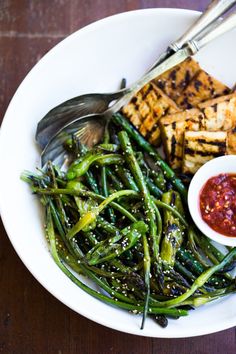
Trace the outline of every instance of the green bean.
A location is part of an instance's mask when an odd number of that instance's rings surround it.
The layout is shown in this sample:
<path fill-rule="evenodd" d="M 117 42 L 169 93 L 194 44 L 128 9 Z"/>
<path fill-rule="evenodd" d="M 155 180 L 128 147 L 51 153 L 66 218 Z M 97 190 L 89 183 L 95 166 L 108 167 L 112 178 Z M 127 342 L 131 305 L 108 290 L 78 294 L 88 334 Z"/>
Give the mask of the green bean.
<path fill-rule="evenodd" d="M 130 171 L 123 167 L 119 166 L 118 165 L 116 171 L 125 187 L 133 190 L 137 192 L 139 191 L 139 189 L 130 172 Z"/>
<path fill-rule="evenodd" d="M 143 172 L 145 173 L 153 179 L 155 185 L 162 191 L 166 191 L 166 183 L 163 171 L 157 166 L 155 165 L 154 169 L 150 167 L 149 166 L 146 162 L 144 158 L 143 153 L 139 152 L 136 154 L 138 162 Z M 154 163 L 152 160 L 151 162 L 154 164 Z"/>
<path fill-rule="evenodd" d="M 212 262 L 215 264 L 218 263 L 223 260 L 223 259 L 225 255 L 208 240 L 207 237 L 199 233 L 195 232 L 194 237 L 194 238 L 196 242 L 204 251 Z"/>
<path fill-rule="evenodd" d="M 97 182 L 92 171 L 90 170 L 88 170 L 84 175 L 87 182 L 89 186 L 92 190 L 94 192 L 98 194 L 99 192 L 99 190 Z M 81 161 L 81 160 L 89 150 L 88 149 L 85 145 L 81 144 L 79 140 L 76 140 L 77 147 L 80 153 L 80 157 L 79 161 Z M 76 164 L 72 163 L 71 167 L 72 169 L 74 165 Z"/>
<path fill-rule="evenodd" d="M 98 243 L 97 239 L 95 235 L 92 231 L 87 231 L 89 232 L 84 232 L 84 236 L 88 239 L 89 243 L 93 245 L 93 246 L 97 244 Z"/>
<path fill-rule="evenodd" d="M 125 301 L 125 303 L 129 303 L 133 304 L 135 302 L 126 296 L 125 296 L 121 293 L 117 292 L 113 289 L 112 289 L 108 286 L 107 286 L 105 282 L 90 271 L 81 265 L 79 267 L 78 263 L 75 263 L 73 259 L 68 253 L 65 256 L 62 249 L 60 249 L 60 253 L 66 263 L 68 263 L 70 267 L 80 274 L 81 273 L 88 275 L 94 282 L 111 295 L 116 297 L 118 299 Z M 55 236 L 52 235 L 52 226 L 50 226 L 50 222 L 47 223 L 48 227 L 48 232 L 52 248 L 51 250 L 55 255 L 56 249 L 56 244 L 54 244 Z M 88 293 L 91 289 L 87 287 Z M 93 269 L 94 272 L 94 266 L 92 269 Z M 80 281 L 79 283 L 82 284 Z"/>
<path fill-rule="evenodd" d="M 30 184 L 32 191 L 38 195 L 46 211 L 45 218 L 45 231 L 51 254 L 59 268 L 81 289 L 103 302 L 137 313 L 142 313 L 142 329 L 148 314 L 164 327 L 168 324 L 167 317 L 177 318 L 188 314 L 187 310 L 204 304 L 236 291 L 236 284 L 232 274 L 227 273 L 236 266 L 236 248 L 222 251 L 217 249 L 210 241 L 195 228 L 185 205 L 187 192 L 181 181 L 156 151 L 119 112 L 105 129 L 104 141 L 90 150 L 73 137 L 69 141 L 69 150 L 74 159 L 67 172 L 61 170 L 50 162 L 38 174 L 24 173 L 21 178 Z M 75 274 L 86 276 L 101 289 L 101 293 L 84 284 Z M 117 125 L 122 130 L 118 133 Z"/>
<path fill-rule="evenodd" d="M 55 200 L 57 207 L 58 216 L 61 222 L 61 225 L 64 231 L 65 231 L 68 225 L 68 220 L 64 209 L 63 204 L 59 196 L 55 196 Z M 57 188 L 58 187 L 55 174 L 55 169 L 50 160 L 47 165 L 47 171 L 51 177 L 52 186 L 53 188 Z"/>
<path fill-rule="evenodd" d="M 88 227 L 92 223 L 96 221 L 97 217 L 106 206 L 110 204 L 113 200 L 122 197 L 120 196 L 125 196 L 134 195 L 135 193 L 134 191 L 128 190 L 122 190 L 124 191 L 119 191 L 115 193 L 114 193 L 104 200 L 101 204 L 96 207 L 95 207 L 82 216 L 79 220 L 70 230 L 67 234 L 67 238 L 71 239 L 72 238 L 81 230 L 82 230 Z"/>
<path fill-rule="evenodd" d="M 120 232 L 120 234 L 115 236 L 112 238 L 105 241 L 100 242 L 100 246 L 99 244 L 95 246 L 96 248 L 93 252 L 89 254 L 88 263 L 90 265 L 95 265 L 101 263 L 106 262 L 118 257 L 123 253 L 135 245 L 137 241 L 141 236 L 147 232 L 147 226 L 142 220 L 133 224 L 124 230 Z"/>
<path fill-rule="evenodd" d="M 146 209 L 146 214 L 147 220 L 149 227 L 149 231 L 150 237 L 152 241 L 152 248 L 155 259 L 158 259 L 159 248 L 157 243 L 156 236 L 157 232 L 156 219 L 155 213 L 153 207 L 153 203 L 148 189 L 144 180 L 144 178 L 140 168 L 135 157 L 130 141 L 126 132 L 122 131 L 117 134 L 121 144 L 121 147 L 124 153 L 126 161 L 129 166 L 132 173 L 135 181 L 141 193 L 144 200 L 144 204 Z"/>
<path fill-rule="evenodd" d="M 65 235 L 65 231 L 62 226 L 61 223 L 61 221 L 58 214 L 56 209 L 51 199 L 48 198 L 47 202 L 50 207 L 50 212 L 55 223 L 58 231 L 60 235 L 63 240 L 63 241 L 67 248 L 71 253 L 73 253 L 73 249 L 71 245 L 67 239 L 66 239 Z"/>
<path fill-rule="evenodd" d="M 195 242 L 195 233 L 192 227 L 189 227 L 187 234 L 188 236 L 188 245 L 193 254 L 198 261 L 199 262 L 201 263 L 203 267 L 207 268 L 209 266 L 209 262 L 207 262 L 199 252 L 199 251 Z"/>
<path fill-rule="evenodd" d="M 206 270 L 197 278 L 189 289 L 183 294 L 176 298 L 172 300 L 163 301 L 159 306 L 175 307 L 178 306 L 184 301 L 194 294 L 195 291 L 203 286 L 210 279 L 212 275 L 219 271 L 234 258 L 236 257 L 236 248 L 234 248 L 228 253 L 220 263 L 211 267 Z"/>
<path fill-rule="evenodd" d="M 35 187 L 31 189 L 36 193 L 44 195 L 54 195 L 58 194 L 61 195 L 66 194 L 75 196 L 79 196 L 91 198 L 101 201 L 102 200 L 104 201 L 106 198 L 98 194 L 96 194 L 92 192 L 84 190 L 64 189 L 56 189 L 50 188 L 52 189 L 46 189 Z M 129 219 L 134 222 L 136 221 L 136 218 L 127 210 L 117 203 L 111 201 L 110 205 Z M 134 191 L 131 192 L 135 193 Z"/>
<path fill-rule="evenodd" d="M 55 262 L 62 271 L 78 286 L 83 290 L 89 294 L 100 300 L 118 307 L 132 311 L 137 311 L 142 312 L 144 308 L 143 306 L 128 304 L 127 302 L 117 301 L 90 288 L 84 284 L 76 277 L 72 274 L 66 266 L 62 262 L 58 254 L 56 246 L 56 240 L 52 225 L 52 221 L 49 213 L 48 219 L 47 226 L 49 238 L 50 243 L 51 253 Z M 184 310 L 171 309 L 167 309 L 155 307 L 150 307 L 148 310 L 149 313 L 156 314 L 164 314 L 172 316 L 185 316 L 189 313 Z"/>
<path fill-rule="evenodd" d="M 167 204 L 162 201 L 154 199 L 154 202 L 159 208 L 169 210 L 174 216 L 178 218 L 183 225 L 184 226 L 187 228 L 189 226 L 187 222 L 183 216 L 177 211 L 179 210 L 177 210 L 171 206 Z"/>
<path fill-rule="evenodd" d="M 101 144 L 100 143 L 97 147 L 97 150 L 103 150 L 109 152 L 118 152 L 119 148 L 120 148 L 119 145 L 115 144 L 107 143 L 109 142 L 105 142 Z"/>
<path fill-rule="evenodd" d="M 157 206 L 154 202 L 154 199 L 153 202 L 153 208 L 155 212 L 156 216 L 157 227 L 157 231 L 156 240 L 158 245 L 160 244 L 162 233 L 163 227 L 162 222 L 162 218 L 159 210 Z"/>
<path fill-rule="evenodd" d="M 160 156 L 154 147 L 148 143 L 132 125 L 120 114 L 118 113 L 113 115 L 113 122 L 114 122 L 120 127 L 126 131 L 136 142 L 141 148 L 152 156 L 156 161 L 156 162 L 160 167 L 163 170 L 164 174 L 169 181 L 171 181 L 180 193 L 183 198 L 184 201 L 187 202 L 187 191 L 181 180 L 178 178 L 174 172 L 168 165 Z"/>
<path fill-rule="evenodd" d="M 116 270 L 122 272 L 117 274 L 111 271 L 107 272 L 106 277 L 124 277 L 124 273 L 126 275 L 135 271 L 137 271 L 137 267 L 133 267 L 132 269 L 128 267 L 123 265 L 121 261 L 117 259 L 114 259 L 109 263 L 116 268 L 118 269 Z M 110 224 L 104 220 L 98 216 L 98 219 L 102 219 L 102 220 L 97 221 L 102 223 L 106 226 L 106 230 L 109 229 L 113 235 L 120 235 L 120 231 L 114 226 Z M 98 247 L 98 242 L 95 236 L 92 232 L 87 232 L 86 235 L 89 239 L 90 243 L 94 247 L 95 245 L 97 249 Z M 102 276 L 104 276 L 104 270 L 100 271 L 101 270 L 94 267 L 91 267 L 93 271 Z M 89 251 L 87 255 L 91 253 L 93 253 Z M 122 232 L 125 233 L 125 230 Z"/>
<path fill-rule="evenodd" d="M 84 273 L 99 286 L 109 294 L 117 299 L 124 301 L 127 303 L 133 304 L 135 303 L 134 299 L 131 299 L 127 296 L 122 293 L 115 290 L 106 284 L 108 283 L 104 281 L 104 280 L 94 274 L 94 267 L 90 267 L 93 271 L 93 272 L 88 269 L 86 269 L 82 266 L 75 263 L 70 255 L 66 254 L 66 256 L 60 249 L 58 252 L 67 264 L 75 271 L 80 274 L 82 272 Z M 115 273 L 111 276 L 115 277 Z"/>
<path fill-rule="evenodd" d="M 107 182 L 107 171 L 106 166 L 103 166 L 102 168 L 101 177 L 102 193 L 104 197 L 108 197 L 109 195 L 108 187 Z M 112 223 L 113 222 L 114 224 L 115 220 L 115 215 L 113 209 L 109 207 L 108 210 L 109 217 Z"/>
<path fill-rule="evenodd" d="M 131 268 L 125 265 L 120 261 L 122 260 L 117 259 L 113 259 L 111 263 L 116 269 L 122 273 L 123 273 L 123 277 L 125 274 L 126 276 L 130 274 L 139 270 L 140 269 L 140 265 L 134 266 Z"/>
<path fill-rule="evenodd" d="M 144 177 L 144 179 L 148 188 L 150 192 L 155 198 L 159 198 L 161 197 L 163 193 L 154 183 L 152 179 L 148 177 Z"/>
<path fill-rule="evenodd" d="M 103 165 L 119 164 L 123 162 L 123 161 L 122 157 L 118 154 L 107 154 L 107 155 L 96 153 L 93 151 L 89 151 L 79 163 L 75 164 L 69 168 L 68 172 L 67 173 L 67 178 L 70 180 L 83 175 L 87 172 L 90 166 L 94 163 L 99 161 L 100 164 Z"/>
<path fill-rule="evenodd" d="M 176 258 L 175 263 L 175 265 L 174 266 L 176 270 L 180 273 L 186 278 L 193 282 L 194 281 L 196 277 L 193 275 L 194 274 L 182 265 L 184 264 L 180 263 Z"/>
<path fill-rule="evenodd" d="M 161 259 L 170 266 L 174 266 L 176 253 L 183 241 L 183 235 L 184 233 L 182 229 L 178 219 L 175 218 L 171 212 L 165 209 L 164 212 L 164 236 L 162 241 L 161 250 Z M 179 212 L 183 213 L 183 209 L 180 197 L 178 193 L 173 191 L 168 191 L 163 194 L 162 199 L 163 203 L 169 205 L 173 204 Z"/>
<path fill-rule="evenodd" d="M 124 153 L 126 161 L 130 168 L 136 183 L 143 196 L 146 210 L 147 221 L 149 226 L 149 234 L 152 241 L 152 248 L 154 257 L 156 262 L 158 261 L 158 253 L 157 235 L 156 216 L 154 211 L 153 204 L 149 191 L 145 183 L 143 175 L 141 170 L 135 157 L 130 141 L 126 132 L 122 131 L 117 135 L 121 144 L 121 147 Z M 150 259 L 147 240 L 145 235 L 143 236 L 144 258 L 144 269 L 146 289 L 145 308 L 141 328 L 143 328 L 147 314 L 150 294 Z"/>
<path fill-rule="evenodd" d="M 75 197 L 76 204 L 78 208 L 79 213 L 81 218 L 87 215 L 88 212 L 92 212 L 96 207 L 97 209 L 97 203 L 95 200 L 91 199 L 86 199 L 79 197 Z M 96 228 L 96 220 L 93 220 L 90 224 L 83 227 L 83 230 L 84 232 L 92 230 Z"/>
<path fill-rule="evenodd" d="M 193 273 L 197 275 L 198 275 L 202 274 L 205 270 L 201 263 L 200 263 L 190 254 L 191 253 L 182 247 L 178 250 L 177 255 L 177 259 L 184 265 Z M 209 279 L 208 284 L 214 286 L 218 287 L 222 287 L 227 286 L 228 282 L 225 279 L 215 275 L 215 276 Z"/>
<path fill-rule="evenodd" d="M 107 174 L 111 181 L 114 186 L 114 187 L 116 190 L 120 190 L 124 189 L 124 185 L 123 184 L 117 177 L 114 173 L 114 171 L 112 171 L 107 165 L 106 168 Z"/>
<path fill-rule="evenodd" d="M 195 238 L 194 239 L 206 256 L 213 264 L 218 264 L 224 258 L 224 254 L 211 243 L 207 240 L 206 236 L 198 234 L 195 232 L 193 236 Z M 224 271 L 224 275 L 227 279 L 232 280 L 232 275 L 229 273 L 225 273 Z"/>
<path fill-rule="evenodd" d="M 141 329 L 143 329 L 148 311 L 149 306 L 150 294 L 150 276 L 151 260 L 149 250 L 148 242 L 145 234 L 142 237 L 144 254 L 143 263 L 144 274 L 145 288 L 146 293 L 145 298 L 143 313 L 143 316 L 141 325 Z"/>
<path fill-rule="evenodd" d="M 175 256 L 178 248 L 182 242 L 182 233 L 179 227 L 176 223 L 173 223 L 166 226 L 165 231 L 164 230 L 165 235 L 162 241 L 161 250 L 161 259 L 168 264 L 172 266 L 174 265 L 175 261 Z"/>
<path fill-rule="evenodd" d="M 85 177 L 89 186 L 92 190 L 94 192 L 98 194 L 99 194 L 99 190 L 97 182 L 93 175 L 94 174 L 90 171 L 88 171 L 85 173 Z"/>
<path fill-rule="evenodd" d="M 119 229 L 118 229 L 113 225 L 111 224 L 102 217 L 98 215 L 97 218 L 97 227 L 100 228 L 108 234 L 110 235 L 111 234 L 116 234 Z"/>
<path fill-rule="evenodd" d="M 160 188 L 164 193 L 166 190 L 166 183 L 163 171 L 160 169 L 157 171 L 152 171 L 152 173 L 151 174 L 154 181 L 154 182 L 158 188 Z"/>

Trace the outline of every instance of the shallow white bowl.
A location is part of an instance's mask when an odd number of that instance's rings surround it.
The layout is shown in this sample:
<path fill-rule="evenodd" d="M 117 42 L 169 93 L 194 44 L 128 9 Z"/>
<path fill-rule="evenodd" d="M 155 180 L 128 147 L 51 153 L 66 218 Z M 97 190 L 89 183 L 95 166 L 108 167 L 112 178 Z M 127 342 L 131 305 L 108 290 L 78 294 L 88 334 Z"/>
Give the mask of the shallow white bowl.
<path fill-rule="evenodd" d="M 24 169 L 33 170 L 39 163 L 39 152 L 35 144 L 34 138 L 37 122 L 53 107 L 63 101 L 79 94 L 91 92 L 108 92 L 117 89 L 123 77 L 127 78 L 129 84 L 139 77 L 154 61 L 167 45 L 183 33 L 200 14 L 192 11 L 168 9 L 148 9 L 121 14 L 97 22 L 71 35 L 48 53 L 31 71 L 19 87 L 10 104 L 2 124 L 0 140 L 0 161 L 1 165 L 0 184 L 0 208 L 3 221 L 10 239 L 20 258 L 39 282 L 58 299 L 77 312 L 103 325 L 128 333 L 154 337 L 185 337 L 205 334 L 225 329 L 236 325 L 236 315 L 235 296 L 231 296 L 191 312 L 188 317 L 169 321 L 169 326 L 165 329 L 160 328 L 150 318 L 146 323 L 144 331 L 139 330 L 141 318 L 105 304 L 88 295 L 76 287 L 56 266 L 49 253 L 44 237 L 42 223 L 42 211 L 36 197 L 30 193 L 29 187 L 20 180 L 20 174 Z M 233 86 L 235 78 L 236 47 L 234 46 L 236 32 L 234 31 L 217 40 L 202 50 L 198 57 L 202 67 L 227 84 Z"/>
<path fill-rule="evenodd" d="M 188 204 L 190 213 L 194 221 L 200 230 L 207 236 L 213 240 L 224 245 L 232 246 L 236 246 L 236 237 L 231 237 L 220 234 L 213 230 L 203 219 L 201 215 L 199 199 L 201 190 L 205 184 L 210 178 L 218 175 L 222 173 L 236 173 L 236 155 L 229 155 L 227 156 L 222 156 L 214 159 L 208 162 L 201 167 L 194 176 L 190 184 L 188 194 Z"/>

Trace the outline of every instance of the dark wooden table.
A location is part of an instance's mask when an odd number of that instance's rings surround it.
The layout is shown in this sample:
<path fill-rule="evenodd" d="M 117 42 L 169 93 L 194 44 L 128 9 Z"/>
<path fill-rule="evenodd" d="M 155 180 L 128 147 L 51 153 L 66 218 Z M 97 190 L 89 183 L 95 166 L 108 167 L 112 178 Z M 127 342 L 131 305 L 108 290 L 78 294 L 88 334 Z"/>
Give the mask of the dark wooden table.
<path fill-rule="evenodd" d="M 0 224 L 0 352 L 14 354 L 45 353 L 70 354 L 74 353 L 89 354 L 147 354 L 151 353 L 166 354 L 186 354 L 190 353 L 203 354 L 231 354 L 236 353 L 236 330 L 232 329 L 203 337 L 175 340 L 153 339 L 129 335 L 106 328 L 91 321 L 75 313 L 57 300 L 44 289 L 32 276 L 19 259 L 9 241 L 2 224 Z M 117 13 L 141 8 L 160 7 L 176 7 L 203 10 L 209 0 L 41 0 L 0 0 L 0 117 L 3 117 L 8 104 L 17 87 L 26 74 L 41 57 L 57 43 L 72 32 L 98 19 Z"/>

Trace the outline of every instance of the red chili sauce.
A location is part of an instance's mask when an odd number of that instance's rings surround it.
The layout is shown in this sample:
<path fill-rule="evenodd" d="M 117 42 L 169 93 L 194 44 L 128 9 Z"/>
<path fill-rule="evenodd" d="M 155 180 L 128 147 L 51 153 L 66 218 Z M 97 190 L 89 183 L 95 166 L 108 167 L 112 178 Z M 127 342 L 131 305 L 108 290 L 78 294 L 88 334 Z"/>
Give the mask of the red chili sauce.
<path fill-rule="evenodd" d="M 200 194 L 200 206 L 201 214 L 203 219 L 211 228 L 217 232 L 226 236 L 236 236 L 236 174 L 221 174 L 211 178 L 207 181 L 202 190 Z"/>

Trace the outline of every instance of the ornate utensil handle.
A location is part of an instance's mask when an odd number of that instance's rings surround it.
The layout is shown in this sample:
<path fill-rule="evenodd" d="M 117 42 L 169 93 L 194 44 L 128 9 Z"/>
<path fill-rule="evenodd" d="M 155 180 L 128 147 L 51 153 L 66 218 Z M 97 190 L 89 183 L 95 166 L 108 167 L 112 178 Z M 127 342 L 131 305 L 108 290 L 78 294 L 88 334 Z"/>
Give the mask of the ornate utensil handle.
<path fill-rule="evenodd" d="M 236 0 L 213 0 L 205 11 L 198 19 L 189 29 L 187 32 L 176 41 L 169 46 L 169 48 L 176 52 L 178 50 L 187 42 L 193 39 L 201 32 L 207 27 L 215 21 L 234 5 L 236 4 Z"/>
<path fill-rule="evenodd" d="M 199 50 L 213 40 L 220 36 L 236 27 L 236 11 L 228 16 L 217 25 L 217 26 L 201 36 L 201 35 L 193 40 L 189 41 L 188 45 L 193 48 L 193 52 L 195 52 Z"/>

